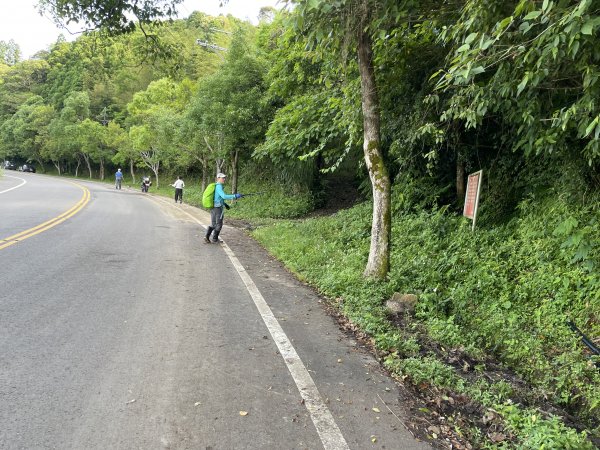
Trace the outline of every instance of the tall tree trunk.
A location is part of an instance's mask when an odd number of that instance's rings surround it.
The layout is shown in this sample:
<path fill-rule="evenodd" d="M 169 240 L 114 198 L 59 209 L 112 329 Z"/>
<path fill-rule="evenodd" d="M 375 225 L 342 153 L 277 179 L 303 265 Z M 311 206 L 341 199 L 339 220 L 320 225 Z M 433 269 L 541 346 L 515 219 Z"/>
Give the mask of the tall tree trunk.
<path fill-rule="evenodd" d="M 209 183 L 208 181 L 210 177 L 208 173 L 209 169 L 209 163 L 208 158 L 204 157 L 199 161 L 201 162 L 202 170 L 202 185 L 201 190 L 203 193 Z"/>
<path fill-rule="evenodd" d="M 358 57 L 361 82 L 361 96 L 363 117 L 364 135 L 363 147 L 365 160 L 372 186 L 373 200 L 373 212 L 370 250 L 367 265 L 364 272 L 364 276 L 382 280 L 388 275 L 390 264 L 391 208 L 391 190 L 389 174 L 385 165 L 380 145 L 380 116 L 378 98 L 373 62 L 372 45 L 370 37 L 363 24 L 358 25 Z M 366 17 L 368 11 L 364 10 L 362 17 Z M 366 1 L 362 7 L 367 8 Z"/>
<path fill-rule="evenodd" d="M 159 172 L 160 162 L 156 162 L 152 167 L 152 169 L 155 175 L 156 185 L 156 189 L 160 188 L 159 187 Z"/>
<path fill-rule="evenodd" d="M 239 154 L 239 150 L 236 149 L 233 154 L 232 157 L 232 191 L 233 193 L 237 193 L 238 178 L 238 168 Z"/>
<path fill-rule="evenodd" d="M 92 172 L 90 160 L 89 155 L 86 155 L 84 152 L 82 155 L 87 166 L 89 174 L 89 177 L 91 180 L 92 176 Z"/>
<path fill-rule="evenodd" d="M 134 164 L 134 160 L 132 159 L 130 159 L 130 171 L 132 178 L 132 184 L 135 185 L 135 177 Z"/>
<path fill-rule="evenodd" d="M 100 180 L 102 180 L 103 181 L 105 177 L 104 162 L 102 157 L 100 160 Z"/>

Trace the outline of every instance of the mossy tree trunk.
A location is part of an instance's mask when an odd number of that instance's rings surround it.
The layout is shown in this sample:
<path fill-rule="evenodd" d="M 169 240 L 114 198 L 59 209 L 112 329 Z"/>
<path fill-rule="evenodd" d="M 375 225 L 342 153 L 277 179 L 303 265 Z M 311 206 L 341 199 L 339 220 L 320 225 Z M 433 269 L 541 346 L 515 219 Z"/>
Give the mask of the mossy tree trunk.
<path fill-rule="evenodd" d="M 363 25 L 357 28 L 358 38 L 358 56 L 361 81 L 361 93 L 364 133 L 364 140 L 363 147 L 365 160 L 372 186 L 373 200 L 373 212 L 370 250 L 367 265 L 364 272 L 364 276 L 382 280 L 388 275 L 390 264 L 391 208 L 391 185 L 389 175 L 383 157 L 380 140 L 380 117 L 378 96 L 375 77 L 371 40 Z"/>

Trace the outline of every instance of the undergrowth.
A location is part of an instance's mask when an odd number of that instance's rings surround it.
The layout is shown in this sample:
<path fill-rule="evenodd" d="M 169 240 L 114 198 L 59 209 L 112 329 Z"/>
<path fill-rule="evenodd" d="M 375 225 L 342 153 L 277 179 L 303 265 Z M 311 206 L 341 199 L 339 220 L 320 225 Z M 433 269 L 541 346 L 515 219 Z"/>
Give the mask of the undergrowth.
<path fill-rule="evenodd" d="M 598 435 L 600 403 L 600 374 L 592 359 L 566 323 L 569 318 L 589 336 L 600 336 L 600 280 L 597 270 L 600 263 L 599 199 L 578 205 L 558 194 L 541 198 L 530 197 L 520 205 L 520 214 L 506 224 L 472 232 L 466 220 L 442 209 L 429 212 L 395 212 L 392 231 L 391 271 L 387 282 L 375 282 L 362 278 L 370 243 L 371 209 L 370 204 L 362 204 L 329 217 L 280 221 L 255 229 L 254 236 L 290 269 L 336 302 L 343 314 L 372 337 L 379 352 L 386 356 L 387 368 L 418 383 L 422 378 L 439 387 L 469 396 L 502 416 L 507 432 L 514 436 L 513 443 L 495 444 L 481 437 L 480 447 L 513 448 L 593 448 L 585 434 Z M 415 322 L 428 331 L 429 338 L 448 348 L 459 348 L 477 359 L 488 354 L 528 382 L 537 395 L 565 408 L 587 426 L 587 433 L 568 428 L 557 416 L 542 416 L 524 405 L 514 404 L 494 382 L 487 385 L 465 383 L 453 368 L 429 355 L 423 355 L 409 330 L 400 330 L 391 322 L 383 303 L 395 292 L 418 294 Z"/>
<path fill-rule="evenodd" d="M 297 187 L 285 187 L 278 183 L 267 185 L 249 180 L 241 179 L 237 190 L 245 196 L 241 199 L 229 201 L 230 208 L 226 213 L 228 217 L 250 219 L 273 218 L 278 219 L 295 218 L 306 214 L 314 209 L 314 201 L 310 191 Z M 200 181 L 192 178 L 184 179 L 185 185 L 183 196 L 184 202 L 197 207 L 202 207 L 202 191 Z M 159 190 L 152 186 L 150 191 L 161 195 L 173 197 L 174 190 L 170 185 L 174 179 L 167 181 L 162 181 Z M 224 187 L 226 193 L 231 193 L 231 184 L 227 181 Z"/>

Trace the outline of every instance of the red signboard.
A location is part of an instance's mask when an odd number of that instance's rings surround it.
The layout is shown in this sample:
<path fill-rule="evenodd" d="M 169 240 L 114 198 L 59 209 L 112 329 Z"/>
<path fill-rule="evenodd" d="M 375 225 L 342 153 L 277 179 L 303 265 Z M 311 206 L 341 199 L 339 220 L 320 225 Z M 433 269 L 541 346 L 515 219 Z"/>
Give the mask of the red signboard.
<path fill-rule="evenodd" d="M 478 171 L 468 176 L 467 188 L 463 213 L 464 216 L 473 220 L 473 228 L 474 228 L 478 208 L 479 198 L 482 176 L 482 171 Z"/>

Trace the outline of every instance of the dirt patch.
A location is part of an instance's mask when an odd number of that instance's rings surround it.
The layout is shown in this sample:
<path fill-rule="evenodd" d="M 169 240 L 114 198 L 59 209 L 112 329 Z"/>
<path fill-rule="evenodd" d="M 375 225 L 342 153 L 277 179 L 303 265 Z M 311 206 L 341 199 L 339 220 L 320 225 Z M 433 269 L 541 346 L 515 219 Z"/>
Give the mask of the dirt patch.
<path fill-rule="evenodd" d="M 307 218 L 328 216 L 341 210 L 350 208 L 356 204 L 361 200 L 361 195 L 356 185 L 355 180 L 347 178 L 333 178 L 324 180 L 323 200 L 322 205 L 304 217 Z"/>

